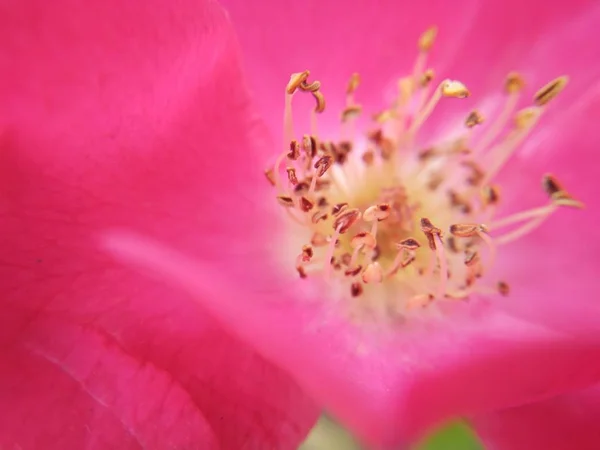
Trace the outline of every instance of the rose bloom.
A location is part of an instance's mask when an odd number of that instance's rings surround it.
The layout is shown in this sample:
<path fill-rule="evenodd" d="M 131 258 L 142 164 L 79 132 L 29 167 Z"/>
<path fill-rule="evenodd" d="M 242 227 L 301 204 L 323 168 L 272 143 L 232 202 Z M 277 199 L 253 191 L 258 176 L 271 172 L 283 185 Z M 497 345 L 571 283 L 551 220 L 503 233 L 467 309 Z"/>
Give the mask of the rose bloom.
<path fill-rule="evenodd" d="M 596 147 L 598 136 L 600 45 L 595 38 L 600 9 L 594 2 L 575 1 L 565 5 L 505 2 L 332 2 L 223 2 L 231 17 L 214 1 L 88 2 L 84 7 L 73 0 L 46 3 L 30 0 L 2 6 L 2 170 L 1 213 L 3 326 L 0 389 L 3 406 L 0 444 L 20 448 L 295 448 L 324 407 L 371 447 L 393 448 L 410 443 L 447 418 L 468 417 L 487 446 L 500 449 L 593 449 L 598 443 L 600 356 L 597 266 L 599 250 Z"/>

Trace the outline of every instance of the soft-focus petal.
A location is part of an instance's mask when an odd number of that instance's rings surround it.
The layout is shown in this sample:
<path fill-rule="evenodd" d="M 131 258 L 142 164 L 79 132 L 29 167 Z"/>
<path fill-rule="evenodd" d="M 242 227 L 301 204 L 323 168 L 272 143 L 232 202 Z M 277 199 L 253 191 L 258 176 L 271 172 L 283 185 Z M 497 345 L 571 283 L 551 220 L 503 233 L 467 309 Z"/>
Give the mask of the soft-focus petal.
<path fill-rule="evenodd" d="M 562 450 L 571 448 L 579 450 L 597 450 L 600 442 L 600 429 L 597 425 L 600 421 L 600 387 L 596 387 L 568 394 L 541 402 L 506 410 L 474 418 L 473 424 L 488 450 L 530 450 L 534 449 L 553 450 Z"/>
<path fill-rule="evenodd" d="M 20 335 L 18 344 L 3 353 L 0 368 L 0 398 L 5 408 L 1 413 L 0 442 L 9 448 L 34 449 L 62 449 L 73 448 L 108 449 L 163 449 L 167 448 L 204 449 L 219 449 L 213 432 L 188 392 L 165 370 L 126 352 L 112 337 L 92 326 L 83 326 L 57 320 L 37 318 L 32 320 Z"/>
<path fill-rule="evenodd" d="M 221 0 L 230 13 L 242 45 L 245 62 L 258 101 L 274 132 L 279 133 L 283 88 L 291 73 L 307 69 L 323 84 L 323 90 L 328 100 L 328 110 L 323 114 L 321 130 L 330 135 L 336 133 L 339 113 L 343 105 L 345 88 L 350 75 L 356 71 L 362 75 L 363 81 L 357 94 L 357 100 L 371 112 L 380 110 L 390 94 L 396 92 L 395 77 L 410 74 L 417 54 L 416 42 L 420 34 L 431 25 L 439 26 L 438 38 L 429 60 L 438 77 L 460 78 L 471 88 L 474 97 L 481 98 L 491 88 L 500 90 L 502 79 L 508 71 L 522 68 L 519 63 L 536 43 L 541 42 L 554 30 L 595 3 L 591 0 L 576 0 L 568 4 L 537 1 L 499 0 L 490 1 L 462 0 L 452 2 L 433 0 L 416 2 L 385 0 L 374 3 L 367 0 L 344 2 L 337 0 L 308 0 L 300 3 L 289 0 L 265 2 L 261 8 L 243 0 Z M 306 125 L 308 117 L 298 117 L 299 123 Z M 442 108 L 433 118 L 446 116 Z M 593 46 L 592 37 L 585 43 Z"/>
<path fill-rule="evenodd" d="M 18 386 L 32 395 L 24 396 L 17 416 L 3 400 L 2 423 L 9 413 L 13 422 L 25 422 L 13 434 L 1 436 L 0 444 L 13 448 L 45 434 L 44 415 L 28 410 L 51 383 L 57 384 L 57 399 L 72 392 L 72 402 L 47 400 L 47 413 L 58 420 L 72 407 L 83 408 L 116 394 L 110 386 L 86 391 L 85 374 L 72 361 L 64 362 L 66 349 L 53 347 L 83 334 L 90 337 L 73 342 L 73 354 L 85 352 L 89 340 L 96 342 L 98 361 L 117 360 L 100 378 L 119 383 L 138 367 L 156 374 L 156 385 L 141 386 L 150 407 L 165 399 L 165 407 L 179 404 L 192 422 L 165 430 L 165 439 L 182 444 L 204 415 L 222 448 L 261 447 L 292 447 L 298 444 L 317 417 L 317 410 L 289 377 L 208 320 L 186 297 L 113 264 L 96 246 L 93 233 L 116 224 L 154 233 L 177 246 L 206 255 L 236 252 L 233 214 L 250 214 L 248 196 L 215 197 L 225 182 L 234 191 L 263 175 L 248 167 L 240 153 L 257 154 L 262 148 L 238 65 L 237 46 L 225 14 L 214 2 L 193 0 L 137 2 L 63 0 L 54 2 L 30 1 L 4 2 L 0 7 L 0 68 L 3 74 L 0 86 L 0 287 L 2 306 L 0 344 L 10 357 L 0 357 L 6 381 L 12 383 L 20 366 L 27 368 Z M 120 420 L 124 429 L 137 423 L 124 420 L 135 405 L 107 403 L 105 414 L 113 419 L 72 422 L 70 447 L 81 448 L 103 433 L 112 433 Z M 23 344 L 44 322 L 46 341 L 40 338 L 28 347 Z M 218 233 L 230 224 L 227 242 Z M 57 363 L 43 362 L 39 352 Z M 3 392 L 10 392 L 11 384 L 2 386 Z M 238 239 L 250 236 L 245 230 Z"/>
<path fill-rule="evenodd" d="M 391 329 L 375 330 L 353 326 L 339 316 L 339 311 L 303 298 L 319 287 L 303 282 L 284 282 L 271 274 L 269 282 L 256 279 L 252 293 L 246 294 L 248 287 L 235 285 L 208 266 L 194 261 L 153 242 L 130 234 L 112 233 L 106 239 L 108 248 L 120 258 L 185 288 L 226 326 L 255 346 L 265 355 L 293 372 L 303 385 L 346 425 L 372 443 L 392 445 L 404 438 L 415 437 L 434 424 L 448 417 L 513 406 L 560 393 L 567 389 L 589 386 L 600 378 L 600 345 L 578 340 L 483 310 L 476 321 L 435 321 L 419 326 L 397 324 Z M 266 275 L 275 272 L 274 268 L 265 271 Z M 217 297 L 220 301 L 204 301 Z"/>

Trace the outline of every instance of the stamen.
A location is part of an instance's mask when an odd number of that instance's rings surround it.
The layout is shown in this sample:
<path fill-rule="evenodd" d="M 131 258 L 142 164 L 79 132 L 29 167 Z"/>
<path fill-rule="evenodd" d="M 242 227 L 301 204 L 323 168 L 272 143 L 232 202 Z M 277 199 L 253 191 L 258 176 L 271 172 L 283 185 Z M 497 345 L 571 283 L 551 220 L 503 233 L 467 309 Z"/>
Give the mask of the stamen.
<path fill-rule="evenodd" d="M 357 282 L 353 282 L 351 286 L 351 293 L 352 297 L 357 297 L 361 295 L 363 291 L 363 288 L 361 284 Z"/>
<path fill-rule="evenodd" d="M 584 207 L 583 203 L 573 198 L 560 184 L 552 174 L 545 174 L 542 180 L 542 185 L 545 191 L 550 197 L 555 205 L 571 207 L 581 209 Z"/>
<path fill-rule="evenodd" d="M 336 230 L 341 234 L 346 233 L 351 226 L 360 218 L 361 214 L 358 209 L 349 209 L 339 214 L 336 218 L 333 225 Z"/>
<path fill-rule="evenodd" d="M 447 262 L 443 242 L 439 233 L 435 234 L 435 238 L 438 244 L 435 249 L 439 265 L 440 275 L 440 283 L 438 287 L 437 294 L 437 298 L 443 298 L 445 294 L 447 287 L 448 273 Z"/>
<path fill-rule="evenodd" d="M 497 284 L 497 288 L 499 293 L 503 296 L 508 296 L 510 292 L 510 287 L 507 283 L 503 281 L 499 281 Z"/>
<path fill-rule="evenodd" d="M 290 184 L 294 185 L 294 186 L 298 184 L 298 180 L 296 176 L 296 172 L 294 168 L 290 167 L 286 168 L 287 173 Z"/>
<path fill-rule="evenodd" d="M 465 126 L 468 128 L 473 128 L 478 125 L 482 124 L 484 122 L 484 118 L 479 111 L 475 110 L 474 109 L 467 117 L 465 121 Z"/>

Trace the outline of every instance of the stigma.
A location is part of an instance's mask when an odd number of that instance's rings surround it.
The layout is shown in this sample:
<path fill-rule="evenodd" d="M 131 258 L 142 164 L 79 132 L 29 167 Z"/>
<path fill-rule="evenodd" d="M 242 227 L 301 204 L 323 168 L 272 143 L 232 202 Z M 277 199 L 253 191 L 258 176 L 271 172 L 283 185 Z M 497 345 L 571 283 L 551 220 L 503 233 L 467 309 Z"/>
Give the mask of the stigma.
<path fill-rule="evenodd" d="M 358 130 L 357 119 L 364 111 L 355 99 L 361 80 L 358 74 L 352 74 L 345 90 L 346 104 L 340 113 L 339 138 L 326 140 L 318 131 L 318 116 L 327 108 L 320 81 L 312 80 L 308 70 L 292 74 L 285 88 L 283 147 L 265 174 L 273 189 L 273 198 L 289 222 L 289 237 L 282 248 L 294 248 L 287 262 L 302 279 L 315 278 L 324 281 L 332 296 L 346 298 L 361 309 L 385 314 L 404 315 L 430 309 L 442 302 L 466 301 L 476 294 L 510 295 L 510 280 L 495 280 L 493 270 L 498 252 L 506 245 L 534 231 L 560 208 L 583 208 L 582 203 L 572 197 L 553 174 L 541 174 L 541 187 L 547 195 L 547 202 L 537 207 L 504 217 L 496 217 L 503 198 L 496 177 L 541 119 L 554 98 L 562 92 L 569 79 L 565 76 L 556 78 L 540 88 L 524 108 L 518 110 L 525 82 L 520 74 L 512 72 L 507 75 L 503 89 L 503 106 L 495 117 L 486 118 L 476 109 L 464 117 L 462 133 L 458 137 L 427 148 L 416 147 L 417 136 L 440 102 L 458 102 L 472 95 L 467 86 L 458 80 L 446 79 L 436 82 L 434 71 L 426 65 L 438 31 L 432 26 L 418 40 L 416 60 L 412 72 L 398 80 L 398 92 L 394 101 L 372 117 L 370 127 Z M 311 95 L 315 105 L 310 110 L 310 129 L 299 135 L 295 134 L 292 113 L 295 95 Z"/>

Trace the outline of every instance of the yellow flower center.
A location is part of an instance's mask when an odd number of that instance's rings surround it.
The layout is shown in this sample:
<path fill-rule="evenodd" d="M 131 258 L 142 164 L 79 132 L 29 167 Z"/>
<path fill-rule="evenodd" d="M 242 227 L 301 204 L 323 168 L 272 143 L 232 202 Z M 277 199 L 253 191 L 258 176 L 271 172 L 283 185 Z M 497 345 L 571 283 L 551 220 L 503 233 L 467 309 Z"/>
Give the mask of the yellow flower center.
<path fill-rule="evenodd" d="M 290 260 L 301 278 L 323 277 L 338 294 L 354 300 L 353 306 L 379 314 L 405 315 L 429 307 L 437 301 L 461 301 L 476 293 L 497 293 L 509 295 L 508 282 L 498 281 L 493 285 L 484 285 L 479 279 L 493 267 L 497 251 L 505 244 L 521 237 L 535 229 L 559 207 L 583 207 L 581 203 L 571 197 L 552 175 L 544 175 L 542 185 L 549 197 L 547 205 L 502 218 L 494 217 L 500 198 L 500 187 L 494 184 L 494 178 L 539 121 L 549 103 L 567 84 L 566 76 L 553 80 L 535 94 L 532 106 L 515 111 L 525 82 L 518 73 L 510 73 L 506 78 L 504 107 L 495 119 L 486 122 L 477 110 L 465 117 L 463 134 L 459 138 L 425 149 L 415 149 L 416 135 L 441 101 L 457 101 L 470 95 L 468 88 L 457 80 L 444 80 L 434 86 L 434 71 L 426 68 L 428 54 L 436 38 L 436 28 L 430 28 L 419 39 L 419 52 L 412 74 L 398 80 L 398 96 L 393 104 L 373 117 L 373 126 L 364 137 L 357 138 L 356 120 L 363 110 L 354 97 L 361 81 L 358 74 L 352 75 L 346 91 L 346 106 L 341 113 L 341 140 L 321 140 L 317 131 L 317 115 L 325 111 L 326 103 L 318 81 L 309 82 L 310 71 L 294 73 L 286 87 L 284 121 L 286 147 L 266 174 L 275 191 L 274 196 L 289 217 L 293 235 L 300 238 L 295 258 Z M 311 131 L 301 137 L 294 135 L 292 119 L 292 98 L 297 93 L 308 93 L 315 97 L 316 107 L 311 113 Z M 484 130 L 474 138 L 474 129 L 484 126 Z"/>

